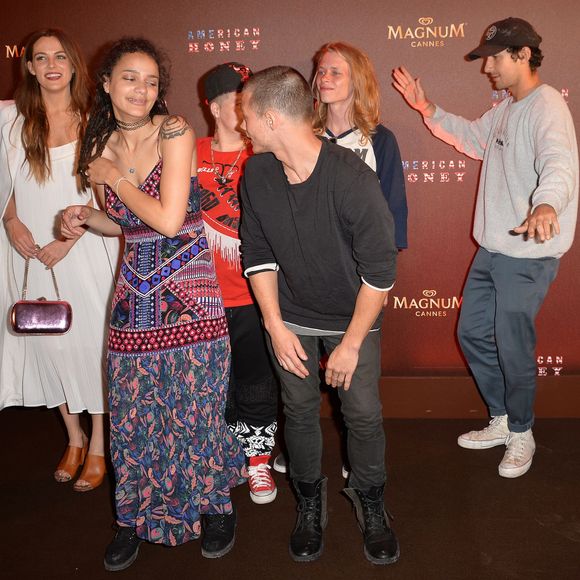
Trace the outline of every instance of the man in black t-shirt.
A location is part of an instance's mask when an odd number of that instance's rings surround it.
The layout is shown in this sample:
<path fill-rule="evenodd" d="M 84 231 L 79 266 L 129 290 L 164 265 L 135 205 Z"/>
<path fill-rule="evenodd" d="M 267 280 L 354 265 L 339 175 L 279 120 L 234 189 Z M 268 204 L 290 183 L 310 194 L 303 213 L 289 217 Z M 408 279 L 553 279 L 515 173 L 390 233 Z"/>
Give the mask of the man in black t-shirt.
<path fill-rule="evenodd" d="M 319 417 L 320 398 L 318 376 L 320 343 L 329 354 L 325 375 L 326 384 L 338 389 L 348 433 L 348 453 L 352 469 L 346 493 L 354 503 L 364 535 L 366 557 L 375 564 L 388 564 L 398 560 L 399 547 L 384 510 L 385 444 L 378 384 L 380 373 L 380 328 L 383 302 L 394 282 L 396 255 L 393 221 L 375 173 L 351 151 L 319 139 L 312 133 L 312 92 L 300 73 L 286 67 L 273 67 L 256 74 L 245 85 L 242 95 L 244 127 L 256 155 L 248 161 L 241 188 L 242 218 L 240 231 L 243 264 L 263 316 L 275 365 L 280 376 L 286 421 L 285 434 L 290 460 L 290 474 L 299 498 L 299 516 L 290 541 L 290 554 L 295 561 L 312 561 L 322 555 L 322 533 L 326 523 L 326 480 L 321 473 L 322 442 Z"/>

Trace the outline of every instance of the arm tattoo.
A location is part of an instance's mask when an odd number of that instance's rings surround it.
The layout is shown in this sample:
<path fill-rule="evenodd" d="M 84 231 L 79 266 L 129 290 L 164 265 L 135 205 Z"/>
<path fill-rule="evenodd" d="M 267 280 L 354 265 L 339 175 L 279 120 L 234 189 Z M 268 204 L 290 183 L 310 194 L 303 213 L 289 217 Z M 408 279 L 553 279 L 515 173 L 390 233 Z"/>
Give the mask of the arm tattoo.
<path fill-rule="evenodd" d="M 160 139 L 164 139 L 167 140 L 184 135 L 190 128 L 186 121 L 181 117 L 173 115 L 163 121 L 159 131 Z"/>

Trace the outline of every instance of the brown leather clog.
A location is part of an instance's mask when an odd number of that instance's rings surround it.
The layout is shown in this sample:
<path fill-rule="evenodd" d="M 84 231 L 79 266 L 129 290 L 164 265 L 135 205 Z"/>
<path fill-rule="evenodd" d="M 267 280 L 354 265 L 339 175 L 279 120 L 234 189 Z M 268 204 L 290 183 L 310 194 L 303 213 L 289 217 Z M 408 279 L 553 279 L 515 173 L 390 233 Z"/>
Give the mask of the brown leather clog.
<path fill-rule="evenodd" d="M 104 456 L 88 454 L 84 463 L 84 466 L 79 478 L 75 483 L 73 487 L 74 490 L 80 492 L 84 492 L 93 490 L 99 486 L 103 481 L 106 471 L 105 459 Z"/>
<path fill-rule="evenodd" d="M 70 481 L 76 474 L 80 466 L 83 465 L 88 449 L 88 442 L 83 448 L 75 447 L 69 445 L 60 461 L 54 474 L 55 481 L 62 483 Z M 58 472 L 66 472 L 63 474 Z"/>

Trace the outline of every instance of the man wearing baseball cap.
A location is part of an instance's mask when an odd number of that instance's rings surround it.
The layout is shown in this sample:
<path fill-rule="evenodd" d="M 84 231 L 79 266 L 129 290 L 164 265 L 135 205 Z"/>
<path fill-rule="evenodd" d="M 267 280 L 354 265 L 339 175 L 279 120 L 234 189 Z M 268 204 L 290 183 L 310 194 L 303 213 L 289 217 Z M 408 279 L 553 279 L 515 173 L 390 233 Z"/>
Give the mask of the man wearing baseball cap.
<path fill-rule="evenodd" d="M 243 277 L 240 260 L 238 228 L 240 219 L 238 187 L 247 160 L 251 153 L 251 147 L 241 131 L 240 92 L 244 83 L 252 73 L 247 66 L 233 61 L 215 67 L 204 78 L 205 101 L 215 123 L 214 136 L 197 140 L 198 177 L 201 188 L 201 209 L 208 241 L 212 250 L 218 279 L 222 292 L 230 336 L 232 353 L 232 366 L 226 411 L 226 421 L 242 445 L 248 461 L 250 496 L 255 503 L 262 504 L 273 502 L 277 493 L 276 485 L 271 475 L 269 462 L 277 426 L 277 396 L 278 386 L 265 342 L 259 311 L 250 292 L 248 281 Z"/>
<path fill-rule="evenodd" d="M 474 122 L 448 113 L 428 100 L 420 82 L 402 67 L 393 71 L 394 85 L 412 108 L 420 112 L 426 125 L 434 135 L 470 157 L 483 160 L 474 219 L 473 235 L 479 246 L 466 280 L 458 329 L 458 338 L 463 352 L 491 415 L 491 422 L 484 429 L 461 434 L 457 444 L 466 449 L 483 449 L 506 444 L 506 451 L 499 467 L 499 476 L 513 478 L 524 475 L 531 466 L 535 448 L 532 432 L 536 386 L 535 318 L 558 271 L 560 257 L 570 248 L 574 235 L 578 202 L 578 152 L 573 122 L 567 105 L 559 92 L 540 81 L 537 70 L 544 58 L 540 49 L 541 38 L 530 23 L 518 18 L 508 18 L 489 25 L 479 45 L 466 56 L 469 61 L 484 57 L 484 69 L 495 90 L 508 90 L 509 96 Z"/>

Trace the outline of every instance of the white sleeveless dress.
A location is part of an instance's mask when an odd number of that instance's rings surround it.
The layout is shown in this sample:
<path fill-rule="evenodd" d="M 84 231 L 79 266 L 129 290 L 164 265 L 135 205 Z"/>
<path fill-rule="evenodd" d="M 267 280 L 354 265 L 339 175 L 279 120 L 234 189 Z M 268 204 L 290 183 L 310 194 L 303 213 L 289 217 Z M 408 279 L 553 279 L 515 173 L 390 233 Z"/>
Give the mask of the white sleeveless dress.
<path fill-rule="evenodd" d="M 106 411 L 105 351 L 108 313 L 119 250 L 118 238 L 107 238 L 88 230 L 54 269 L 61 297 L 72 305 L 73 321 L 71 330 L 64 336 L 16 336 L 10 331 L 7 315 L 1 330 L 4 335 L 0 343 L 0 408 L 16 405 L 54 407 L 66 402 L 71 414 L 87 410 L 91 413 L 102 413 Z M 42 247 L 59 236 L 60 212 L 70 204 L 87 204 L 92 195 L 88 192 L 79 193 L 73 172 L 76 142 L 50 149 L 52 177 L 40 186 L 28 172 L 28 166 L 20 164 L 13 175 L 13 187 L 18 217 L 30 230 L 37 244 Z M 12 302 L 19 299 L 22 288 L 25 260 L 9 245 L 2 253 L 6 258 L 2 264 L 1 284 L 8 283 L 1 312 L 7 313 Z M 56 298 L 50 273 L 39 260 L 30 260 L 27 298 L 33 299 L 43 296 L 50 300 Z M 8 239 L 4 236 L 0 243 L 5 244 Z"/>

